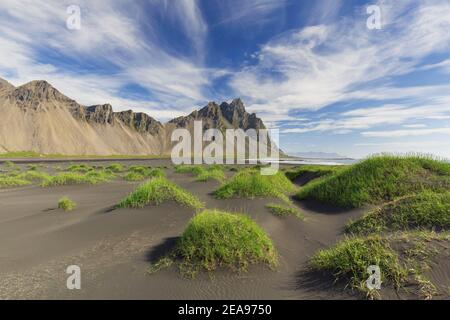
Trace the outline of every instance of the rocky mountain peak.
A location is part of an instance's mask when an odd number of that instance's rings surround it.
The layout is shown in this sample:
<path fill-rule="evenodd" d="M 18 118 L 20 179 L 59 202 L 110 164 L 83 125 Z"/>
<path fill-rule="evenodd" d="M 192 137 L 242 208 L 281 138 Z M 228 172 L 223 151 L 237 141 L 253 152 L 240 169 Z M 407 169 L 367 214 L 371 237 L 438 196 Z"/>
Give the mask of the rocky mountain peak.
<path fill-rule="evenodd" d="M 36 107 L 42 103 L 51 101 L 58 102 L 72 102 L 72 100 L 61 93 L 47 82 L 48 81 L 42 80 L 38 80 L 36 81 L 32 81 L 15 89 L 11 94 L 19 103 L 24 104 L 30 104 Z"/>
<path fill-rule="evenodd" d="M 148 115 L 144 113 L 135 113 L 131 110 L 127 110 L 129 111 L 124 111 L 115 113 L 114 117 L 129 127 L 134 129 L 141 133 L 149 133 L 153 135 L 156 135 L 160 133 L 163 127 L 161 123 Z"/>

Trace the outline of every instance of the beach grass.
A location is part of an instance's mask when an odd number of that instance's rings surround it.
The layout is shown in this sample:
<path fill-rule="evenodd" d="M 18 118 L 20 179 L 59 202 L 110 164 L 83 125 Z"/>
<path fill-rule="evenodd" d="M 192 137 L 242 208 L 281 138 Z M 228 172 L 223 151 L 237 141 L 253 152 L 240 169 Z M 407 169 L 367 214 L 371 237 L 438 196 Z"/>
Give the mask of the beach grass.
<path fill-rule="evenodd" d="M 361 218 L 355 221 L 351 221 L 346 228 L 346 233 L 361 234 L 379 233 L 389 231 L 407 230 L 420 229 L 441 231 L 450 229 L 450 191 L 439 193 L 429 191 L 425 191 L 420 193 L 404 197 L 385 204 L 371 211 Z"/>
<path fill-rule="evenodd" d="M 287 177 L 281 172 L 279 172 L 274 175 L 269 175 L 267 176 L 261 175 L 259 170 L 248 169 L 239 172 L 232 178 L 214 192 L 215 197 L 219 199 L 242 198 L 270 197 L 279 198 L 286 202 L 290 202 L 288 195 L 295 192 L 297 189 Z"/>
<path fill-rule="evenodd" d="M 367 204 L 377 204 L 388 201 L 407 195 L 427 190 L 438 191 L 444 191 L 450 189 L 450 163 L 423 156 L 408 156 L 382 155 L 369 158 L 359 163 L 345 168 L 329 176 L 310 183 L 303 187 L 296 196 L 299 199 L 311 199 L 345 208 L 352 208 L 361 207 Z"/>
<path fill-rule="evenodd" d="M 142 184 L 134 191 L 117 205 L 118 208 L 142 208 L 148 205 L 158 205 L 167 201 L 174 201 L 179 204 L 188 207 L 196 209 L 200 209 L 204 207 L 203 203 L 195 196 L 163 177 L 157 177 L 159 178 L 154 178 Z"/>
<path fill-rule="evenodd" d="M 299 209 L 291 207 L 284 205 L 270 203 L 266 205 L 266 208 L 270 210 L 273 215 L 280 217 L 293 216 L 298 218 L 302 220 L 306 219 L 305 218 L 301 211 Z"/>
<path fill-rule="evenodd" d="M 213 271 L 221 267 L 227 268 L 234 271 L 245 271 L 252 264 L 263 264 L 273 267 L 277 265 L 277 253 L 271 240 L 265 232 L 251 219 L 244 215 L 225 212 L 214 210 L 206 210 L 192 218 L 177 244 L 175 251 L 176 256 L 182 261 L 181 264 L 182 270 L 195 273 L 200 270 Z"/>
<path fill-rule="evenodd" d="M 58 208 L 63 210 L 67 212 L 72 211 L 75 209 L 76 205 L 76 203 L 67 197 L 64 197 L 60 199 L 58 203 Z"/>

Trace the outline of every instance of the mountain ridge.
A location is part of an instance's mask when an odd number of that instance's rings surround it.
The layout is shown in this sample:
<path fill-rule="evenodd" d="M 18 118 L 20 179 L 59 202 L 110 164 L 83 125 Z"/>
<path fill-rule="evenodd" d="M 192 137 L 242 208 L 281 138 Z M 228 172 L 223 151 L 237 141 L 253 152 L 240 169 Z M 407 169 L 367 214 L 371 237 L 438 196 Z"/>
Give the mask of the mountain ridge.
<path fill-rule="evenodd" d="M 171 145 L 170 137 L 173 130 L 179 128 L 193 129 L 193 122 L 201 119 L 204 123 L 204 129 L 214 128 L 221 129 L 266 129 L 263 121 L 254 114 L 248 113 L 241 99 L 234 99 L 231 103 L 223 102 L 219 105 L 215 102 L 209 102 L 206 106 L 187 115 L 162 123 L 145 113 L 130 110 L 115 112 L 110 104 L 86 106 L 80 104 L 62 93 L 45 80 L 35 80 L 16 87 L 0 77 L 0 147 L 0 152 L 26 151 L 33 151 L 41 153 L 115 155 L 113 154 L 148 155 L 162 155 L 170 153 Z"/>

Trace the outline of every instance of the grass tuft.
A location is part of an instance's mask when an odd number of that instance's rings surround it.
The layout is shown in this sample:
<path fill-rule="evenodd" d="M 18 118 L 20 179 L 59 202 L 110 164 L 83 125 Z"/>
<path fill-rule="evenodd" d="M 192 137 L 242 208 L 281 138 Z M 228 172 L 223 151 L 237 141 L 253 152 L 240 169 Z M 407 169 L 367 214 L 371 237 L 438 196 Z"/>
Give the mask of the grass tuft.
<path fill-rule="evenodd" d="M 172 200 L 182 205 L 197 209 L 203 208 L 203 203 L 196 197 L 165 178 L 159 177 L 151 180 L 142 184 L 126 198 L 121 201 L 117 206 L 119 208 L 142 208 L 148 205 L 158 205 L 166 201 Z"/>
<path fill-rule="evenodd" d="M 280 217 L 293 216 L 303 220 L 305 219 L 304 215 L 296 208 L 289 207 L 284 205 L 274 204 L 267 204 L 266 207 L 267 208 L 276 216 Z"/>
<path fill-rule="evenodd" d="M 422 156 L 402 156 L 385 155 L 368 158 L 364 161 L 341 170 L 333 175 L 323 178 L 304 186 L 296 196 L 299 199 L 313 199 L 341 207 L 348 208 L 361 207 L 366 204 L 376 204 L 414 193 L 426 190 L 445 191 L 450 188 L 450 164 L 445 162 Z"/>
<path fill-rule="evenodd" d="M 58 203 L 58 208 L 63 210 L 67 212 L 70 211 L 74 210 L 76 206 L 75 202 L 74 202 L 70 199 L 68 197 L 64 197 L 60 199 Z"/>
<path fill-rule="evenodd" d="M 401 198 L 392 202 L 386 204 L 370 212 L 361 218 L 355 221 L 351 221 L 346 228 L 346 233 L 363 234 L 378 233 L 388 231 L 409 230 L 413 229 L 446 230 L 450 230 L 450 191 L 443 193 L 436 193 L 429 191 L 425 191 L 418 194 Z"/>
<path fill-rule="evenodd" d="M 279 198 L 287 202 L 289 202 L 288 194 L 295 192 L 297 189 L 285 175 L 281 171 L 274 175 L 266 176 L 261 175 L 259 170 L 245 170 L 238 173 L 229 181 L 213 193 L 218 199 L 241 198 L 270 197 Z"/>
<path fill-rule="evenodd" d="M 367 270 L 369 266 L 375 265 L 380 267 L 382 281 L 392 283 L 397 289 L 404 282 L 407 276 L 407 270 L 401 265 L 398 255 L 390 246 L 389 241 L 377 236 L 371 236 L 366 238 L 351 238 L 342 241 L 330 249 L 321 250 L 312 257 L 311 261 L 311 265 L 313 269 L 332 273 L 336 279 L 346 281 L 351 288 L 359 290 L 363 292 L 367 292 L 366 280 L 369 276 Z"/>
<path fill-rule="evenodd" d="M 331 175 L 336 173 L 340 171 L 346 167 L 344 166 L 337 166 L 315 165 L 305 165 L 288 170 L 284 173 L 292 182 L 303 175 L 310 175 L 312 180 Z"/>
<path fill-rule="evenodd" d="M 182 259 L 182 268 L 193 273 L 199 270 L 213 271 L 220 267 L 225 267 L 235 271 L 245 271 L 250 264 L 262 263 L 274 267 L 277 263 L 277 254 L 272 242 L 263 230 L 252 220 L 248 217 L 240 214 L 234 214 L 213 210 L 207 210 L 192 218 L 183 234 L 179 240 L 176 247 L 176 256 Z"/>
<path fill-rule="evenodd" d="M 94 185 L 100 183 L 109 181 L 114 178 L 113 174 L 105 170 L 99 171 L 90 171 L 84 174 L 80 173 L 72 172 L 63 172 L 58 174 L 54 176 L 50 176 L 49 178 L 43 181 L 41 185 L 44 187 L 59 186 L 63 185 L 82 184 L 92 184 Z"/>

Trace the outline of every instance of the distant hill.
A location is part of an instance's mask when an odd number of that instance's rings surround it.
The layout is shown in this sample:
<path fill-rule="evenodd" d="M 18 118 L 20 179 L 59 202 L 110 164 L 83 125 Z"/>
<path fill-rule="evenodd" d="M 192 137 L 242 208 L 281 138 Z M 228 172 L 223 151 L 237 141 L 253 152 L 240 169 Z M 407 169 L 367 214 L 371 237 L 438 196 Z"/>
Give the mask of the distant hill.
<path fill-rule="evenodd" d="M 110 104 L 90 106 L 83 106 L 60 92 L 46 81 L 33 81 L 16 88 L 5 80 L 0 79 L 0 153 L 20 151 L 31 151 L 44 154 L 88 155 L 160 155 L 171 154 L 171 144 L 170 139 L 172 131 L 177 128 L 185 128 L 192 130 L 194 120 L 203 120 L 204 129 L 211 128 L 226 129 L 230 128 L 255 129 L 265 129 L 264 122 L 255 115 L 247 112 L 243 103 L 239 98 L 230 103 L 223 102 L 219 105 L 212 102 L 200 110 L 192 112 L 189 116 L 174 119 L 164 124 L 144 113 L 136 113 L 132 111 L 114 112 Z"/>

